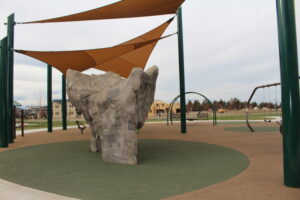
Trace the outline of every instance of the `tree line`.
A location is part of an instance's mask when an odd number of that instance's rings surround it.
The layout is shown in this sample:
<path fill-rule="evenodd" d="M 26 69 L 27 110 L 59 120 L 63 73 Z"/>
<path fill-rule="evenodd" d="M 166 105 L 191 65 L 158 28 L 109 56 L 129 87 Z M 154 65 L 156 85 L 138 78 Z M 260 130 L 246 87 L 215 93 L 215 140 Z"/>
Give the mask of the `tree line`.
<path fill-rule="evenodd" d="M 247 104 L 247 102 L 246 101 L 242 101 L 237 98 L 232 98 L 228 101 L 225 101 L 221 99 L 218 101 L 214 101 L 212 102 L 216 109 L 216 110 L 220 109 L 231 110 L 238 110 L 245 109 Z M 203 100 L 201 103 L 198 99 L 193 101 L 189 100 L 186 106 L 186 108 L 187 112 L 198 111 L 207 111 L 212 108 L 211 107 L 211 106 L 207 100 Z M 261 109 L 265 108 L 270 109 L 277 109 L 281 107 L 279 104 L 271 102 L 263 102 L 259 103 L 255 102 L 251 102 L 249 106 L 250 109 L 257 108 Z"/>

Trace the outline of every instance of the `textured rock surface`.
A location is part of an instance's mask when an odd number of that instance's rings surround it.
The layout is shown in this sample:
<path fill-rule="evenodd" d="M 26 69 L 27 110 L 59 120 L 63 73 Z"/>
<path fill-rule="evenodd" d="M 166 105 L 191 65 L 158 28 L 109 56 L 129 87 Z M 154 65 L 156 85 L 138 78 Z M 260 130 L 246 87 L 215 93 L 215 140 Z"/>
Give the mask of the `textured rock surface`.
<path fill-rule="evenodd" d="M 73 70 L 67 70 L 67 91 L 69 98 L 72 103 L 83 115 L 89 124 L 92 133 L 91 138 L 91 151 L 96 152 L 101 152 L 103 161 L 124 164 L 137 164 L 137 142 L 136 129 L 142 127 L 154 98 L 158 68 L 154 66 L 145 72 L 140 68 L 134 68 L 131 73 L 128 79 L 123 78 L 117 74 L 112 72 L 108 72 L 102 75 L 86 75 Z"/>

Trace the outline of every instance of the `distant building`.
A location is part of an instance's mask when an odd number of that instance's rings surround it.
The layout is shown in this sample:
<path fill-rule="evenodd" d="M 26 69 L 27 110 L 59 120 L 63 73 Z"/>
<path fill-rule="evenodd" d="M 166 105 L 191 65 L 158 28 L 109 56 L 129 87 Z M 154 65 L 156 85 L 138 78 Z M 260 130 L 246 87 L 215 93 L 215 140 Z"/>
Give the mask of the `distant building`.
<path fill-rule="evenodd" d="M 13 104 L 15 108 L 15 117 L 18 118 L 21 116 L 21 108 L 22 110 L 21 106 L 23 106 L 18 102 L 14 100 L 13 103 Z"/>
<path fill-rule="evenodd" d="M 148 117 L 159 116 L 167 115 L 168 111 L 169 113 L 169 106 L 171 105 L 163 101 L 159 100 L 155 100 L 151 106 L 148 115 Z M 179 102 L 175 102 L 172 108 L 172 112 L 175 113 L 180 113 L 180 104 Z"/>
<path fill-rule="evenodd" d="M 26 109 L 25 114 L 26 118 L 31 119 L 46 119 L 47 117 L 47 107 L 45 106 L 27 106 L 27 111 Z"/>
<path fill-rule="evenodd" d="M 18 107 L 22 106 L 20 103 L 14 100 L 13 102 L 14 106 Z"/>
<path fill-rule="evenodd" d="M 67 119 L 70 120 L 68 119 L 74 120 L 79 119 L 83 119 L 83 117 L 81 113 L 75 108 L 69 100 L 67 100 Z M 53 100 L 52 108 L 53 112 L 53 119 L 62 119 L 62 100 Z"/>
<path fill-rule="evenodd" d="M 155 100 L 151 106 L 148 114 L 148 118 L 151 118 L 166 117 L 169 110 L 169 108 L 170 104 L 160 100 Z M 30 119 L 47 119 L 47 106 L 27 106 L 27 108 L 25 111 L 25 118 Z M 70 120 L 84 120 L 83 116 L 69 100 L 67 100 L 67 119 Z M 62 118 L 62 100 L 53 100 L 52 103 L 53 119 L 56 120 L 61 120 Z M 180 102 L 175 102 L 172 108 L 172 112 L 173 114 L 180 113 Z M 21 109 L 17 108 L 22 105 L 17 102 L 14 102 L 14 105 L 17 106 L 16 114 L 18 118 L 20 115 Z"/>

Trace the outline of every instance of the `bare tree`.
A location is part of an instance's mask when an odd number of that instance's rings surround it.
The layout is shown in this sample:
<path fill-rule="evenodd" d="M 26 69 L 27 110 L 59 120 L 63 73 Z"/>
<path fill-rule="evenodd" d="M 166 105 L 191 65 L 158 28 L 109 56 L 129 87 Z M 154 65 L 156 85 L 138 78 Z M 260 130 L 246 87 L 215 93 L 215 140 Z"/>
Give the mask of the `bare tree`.
<path fill-rule="evenodd" d="M 41 88 L 35 91 L 35 100 L 37 107 L 37 119 L 41 119 L 43 116 L 43 110 L 42 108 L 44 104 L 44 90 Z"/>

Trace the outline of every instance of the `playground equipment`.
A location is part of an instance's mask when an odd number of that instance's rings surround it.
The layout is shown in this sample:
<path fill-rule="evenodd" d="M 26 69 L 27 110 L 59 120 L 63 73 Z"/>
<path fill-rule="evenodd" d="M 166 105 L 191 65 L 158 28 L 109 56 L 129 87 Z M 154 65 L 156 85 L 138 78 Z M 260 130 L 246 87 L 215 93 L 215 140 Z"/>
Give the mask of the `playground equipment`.
<path fill-rule="evenodd" d="M 159 40 L 170 36 L 161 37 L 162 35 L 174 18 L 174 17 L 162 24 L 162 25 L 143 35 L 116 46 L 109 48 L 96 49 L 76 51 L 60 51 L 55 52 L 19 50 L 14 51 L 21 53 L 47 63 L 47 64 L 55 67 L 63 73 L 62 78 L 62 108 L 63 130 L 67 130 L 66 94 L 66 74 L 68 69 L 73 69 L 79 71 L 83 71 L 90 68 L 94 68 L 106 71 L 111 71 L 115 72 L 121 76 L 126 78 L 130 75 L 131 78 L 140 74 L 136 68 L 140 68 L 144 69 L 151 53 Z M 85 12 L 63 17 L 47 20 L 28 22 L 22 24 L 74 21 L 98 19 L 108 19 L 134 17 L 149 16 L 165 14 L 175 14 L 179 7 L 185 0 L 169 0 L 163 1 L 155 0 L 150 3 L 145 0 L 125 0 L 111 5 Z M 103 144 L 107 144 L 105 138 L 101 138 L 102 160 L 119 163 L 135 164 L 137 161 L 135 155 L 125 155 L 128 150 L 120 149 L 120 146 L 114 145 L 115 149 L 107 147 Z M 95 132 L 97 137 L 91 143 L 91 151 L 99 151 L 100 141 L 99 131 L 102 135 L 102 129 L 94 129 L 91 127 L 93 137 Z M 143 121 L 137 121 L 135 126 L 135 121 L 131 120 L 136 128 L 141 128 Z M 119 132 L 123 133 L 123 130 L 119 129 L 120 126 L 112 126 L 117 129 L 111 132 L 115 134 Z M 126 148 L 131 145 L 132 140 L 124 140 L 126 144 L 121 146 Z M 121 157 L 117 158 L 111 155 L 114 151 L 118 151 Z M 82 112 L 87 120 L 91 119 L 87 112 Z M 77 108 L 84 111 L 84 108 L 79 106 L 84 104 L 77 104 Z M 135 106 L 142 102 L 131 101 Z M 74 100 L 74 96 L 69 92 L 70 98 Z M 5 48 L 12 53 L 13 48 Z M 52 131 L 52 127 L 48 126 L 49 133 Z M 124 112 L 125 115 L 131 116 L 130 113 Z M 119 134 L 117 138 L 124 136 L 124 134 Z M 51 82 L 51 77 L 48 75 L 48 81 Z M 147 111 L 147 107 L 144 107 L 143 111 Z M 136 148 L 128 148 L 133 150 L 133 154 Z M 52 116 L 52 111 L 48 108 L 51 113 L 49 116 Z M 122 90 L 125 92 L 131 92 L 128 90 Z M 51 97 L 48 90 L 48 98 Z M 149 87 L 154 89 L 150 83 Z M 151 104 L 151 97 L 148 103 Z M 52 89 L 49 85 L 47 89 Z M 183 49 L 183 42 L 181 41 L 182 47 Z M 140 100 L 140 97 L 136 99 L 134 100 Z M 180 41 L 180 36 L 177 37 Z M 143 120 L 147 118 L 142 117 Z M 144 90 L 149 88 L 145 87 Z M 95 114 L 101 114 L 96 112 Z M 125 129 L 130 132 L 130 130 Z"/>
<path fill-rule="evenodd" d="M 40 20 L 28 22 L 15 22 L 14 18 L 14 14 L 10 15 L 6 24 L 8 28 L 8 37 L 1 42 L 1 61 L 0 72 L 3 68 L 3 73 L 0 77 L 2 89 L 0 92 L 3 99 L 0 99 L 1 108 L 6 108 L 3 111 L 7 124 L 2 124 L 1 122 L 5 119 L 0 119 L 0 124 L 0 128 L 4 130 L 4 134 L 9 136 L 8 138 L 8 143 L 13 143 L 13 124 L 12 109 L 13 83 L 13 66 L 14 34 L 14 26 L 17 24 L 26 24 L 58 22 L 79 21 L 89 20 L 112 19 L 120 18 L 139 17 L 172 14 L 176 14 L 177 10 L 184 1 L 185 0 L 168 0 L 162 1 L 158 0 L 154 0 L 150 3 L 146 0 L 124 0 L 110 5 L 79 13 L 47 20 Z M 52 89 L 51 84 L 52 80 L 49 59 L 48 62 L 48 87 L 48 110 L 49 114 L 48 121 L 48 132 L 52 132 L 52 112 L 51 108 L 52 96 Z M 67 115 L 65 107 L 66 106 L 65 89 L 65 77 L 62 75 L 62 98 L 63 102 L 62 111 L 63 116 L 62 120 L 63 128 L 65 131 L 67 127 Z M 109 60 L 113 62 L 109 64 L 115 64 L 121 60 L 117 58 L 122 55 L 120 53 L 106 60 Z M 152 35 L 150 38 L 146 37 L 138 41 L 145 41 L 153 39 L 159 39 L 159 35 Z M 178 26 L 178 41 L 182 43 L 180 35 L 182 32 L 182 26 Z M 151 44 L 158 41 L 153 41 L 149 43 L 146 49 L 153 49 L 155 45 Z M 137 48 L 141 48 L 141 44 L 136 44 L 135 48 L 131 49 L 131 53 Z M 130 50 L 125 52 L 122 46 L 121 51 L 123 54 L 130 53 Z M 145 66 L 146 62 L 143 64 L 134 65 L 137 67 Z M 6 147 L 9 145 L 4 142 L 0 147 Z M 180 64 L 181 69 L 182 67 L 183 60 Z M 107 69 L 105 65 L 106 70 L 111 71 L 111 68 Z M 137 56 L 129 55 L 132 58 Z M 142 58 L 147 61 L 149 58 Z M 132 44 L 132 40 L 127 44 Z M 178 47 L 183 48 L 183 44 Z M 179 51 L 183 54 L 183 49 Z M 4 139 L 0 141 L 6 141 L 7 139 Z M 181 15 L 177 18 L 180 20 Z M 180 59 L 184 57 L 181 55 Z M 5 90 L 7 93 L 3 94 Z M 181 13 L 181 10 L 177 11 Z M 150 51 L 149 55 L 150 57 L 151 51 Z"/>
<path fill-rule="evenodd" d="M 49 64 L 57 69 L 65 75 L 68 69 L 76 70 L 81 72 L 92 68 L 104 71 L 111 71 L 116 73 L 125 78 L 127 78 L 133 68 L 138 67 L 144 69 L 147 61 L 158 41 L 174 35 L 172 34 L 162 37 L 162 35 L 175 18 L 173 17 L 162 24 L 144 34 L 115 46 L 106 48 L 102 48 L 86 50 L 68 51 L 40 51 L 18 50 L 14 50 L 17 52 L 39 60 Z M 135 57 L 140 59 L 132 59 Z"/>
<path fill-rule="evenodd" d="M 246 123 L 248 127 L 251 132 L 255 132 L 255 131 L 251 125 L 249 120 L 250 112 L 249 112 L 251 101 L 256 93 L 259 89 L 263 89 L 263 103 L 265 103 L 266 98 L 266 94 L 265 90 L 267 87 L 268 91 L 268 100 L 271 105 L 270 89 L 271 87 L 275 87 L 275 109 L 276 114 L 278 114 L 278 99 L 277 86 L 281 85 L 280 81 L 275 83 L 262 85 L 255 87 L 248 100 L 246 106 L 246 111 L 245 115 Z M 268 123 L 272 122 L 272 119 L 268 118 L 267 119 L 267 114 L 264 108 L 263 107 L 264 111 L 263 110 L 264 114 L 264 122 L 268 122 Z M 283 131 L 282 120 L 278 119 L 280 120 L 275 121 L 280 125 L 280 129 L 281 133 Z M 299 78 L 300 80 L 300 75 Z"/>
<path fill-rule="evenodd" d="M 251 125 L 250 126 L 249 117 L 250 112 L 249 114 L 249 112 L 251 100 L 253 99 L 253 97 L 258 89 L 263 89 L 263 93 L 264 95 L 263 100 L 265 100 L 265 91 L 264 89 L 266 88 L 275 87 L 281 84 L 279 83 L 272 83 L 274 84 L 269 84 L 258 86 L 255 88 L 250 96 L 248 102 L 247 100 L 246 109 L 246 123 L 249 128 L 251 132 L 255 132 Z M 265 109 L 264 111 L 264 121 L 267 122 L 271 122 L 271 120 L 267 119 L 266 120 Z M 270 94 L 269 95 L 270 97 Z M 269 100 L 270 102 L 270 99 Z"/>
<path fill-rule="evenodd" d="M 294 0 L 287 1 L 285 0 L 276 0 L 277 6 L 277 17 L 278 24 L 280 59 L 282 98 L 283 129 L 285 138 L 283 143 L 284 149 L 284 181 L 286 186 L 295 187 L 300 187 L 300 165 L 299 161 L 300 153 L 299 149 L 300 145 L 300 129 L 299 125 L 300 117 L 300 105 L 299 84 L 298 80 L 299 72 L 298 67 L 296 29 Z M 0 130 L 4 130 L 0 134 L 0 147 L 7 147 L 9 143 L 13 143 L 12 124 L 12 117 L 13 75 L 13 46 L 14 37 L 13 31 L 15 23 L 13 14 L 8 19 L 8 37 L 2 39 L 1 44 L 0 79 L 0 106 L 2 109 L 0 117 Z M 181 8 L 178 11 L 178 37 L 179 47 L 180 79 L 181 106 L 181 129 L 182 133 L 186 133 L 185 98 L 184 75 L 184 64 L 182 31 Z M 144 4 L 144 7 L 140 6 L 136 7 L 131 5 L 139 4 L 139 2 L 149 2 L 151 1 L 133 0 L 123 0 L 124 4 L 120 4 L 116 3 L 111 5 L 122 5 L 112 12 L 108 9 L 107 13 L 109 14 L 109 18 L 132 17 L 137 17 L 129 14 L 137 12 L 130 12 L 131 8 L 134 11 L 142 7 L 147 12 L 150 4 Z M 151 11 L 148 15 L 138 12 L 138 16 L 146 16 L 163 14 L 167 14 L 178 9 L 160 9 L 163 8 L 169 8 L 170 5 L 180 6 L 180 4 L 173 4 L 175 0 L 164 1 L 154 0 L 150 2 L 167 2 L 166 6 L 151 7 Z M 66 16 L 65 21 L 75 21 L 95 19 L 100 19 L 99 16 L 95 15 L 89 19 L 83 19 L 82 16 L 89 16 L 94 10 L 87 12 L 70 16 Z M 126 17 L 123 13 L 127 13 Z M 154 12 L 158 10 L 161 12 Z M 178 1 L 182 3 L 184 1 Z"/>
<path fill-rule="evenodd" d="M 93 75 L 89 76 L 74 70 L 67 70 L 67 91 L 71 102 L 83 115 L 89 125 L 91 132 L 91 146 L 90 150 L 93 152 L 101 152 L 102 160 L 106 162 L 110 162 L 120 164 L 137 164 L 137 144 L 136 129 L 141 129 L 143 126 L 152 103 L 153 103 L 156 86 L 156 82 L 158 74 L 158 67 L 154 66 L 145 71 L 140 68 L 134 68 L 127 79 L 125 79 L 117 74 L 112 72 L 108 72 L 101 75 Z"/>
<path fill-rule="evenodd" d="M 185 96 L 187 94 L 195 94 L 204 98 L 210 105 L 212 109 L 213 115 L 213 125 L 215 125 L 217 124 L 217 120 L 216 111 L 214 104 L 205 96 L 202 94 L 195 92 L 185 92 Z M 171 122 L 171 126 L 173 123 L 173 111 L 172 113 L 173 107 L 175 103 L 180 97 L 180 95 L 177 96 L 173 99 L 169 105 L 167 116 L 167 125 L 169 125 L 169 119 Z M 201 115 L 199 112 L 197 117 L 202 117 L 199 115 Z M 195 120 L 194 118 L 190 120 Z M 181 111 L 182 112 L 183 112 L 182 108 Z M 187 120 L 189 120 L 188 118 Z"/>

